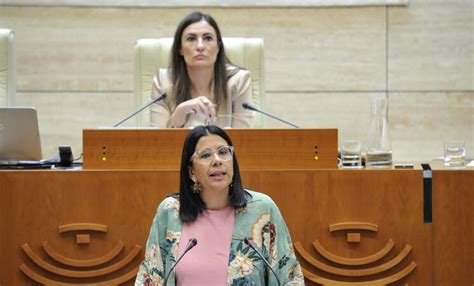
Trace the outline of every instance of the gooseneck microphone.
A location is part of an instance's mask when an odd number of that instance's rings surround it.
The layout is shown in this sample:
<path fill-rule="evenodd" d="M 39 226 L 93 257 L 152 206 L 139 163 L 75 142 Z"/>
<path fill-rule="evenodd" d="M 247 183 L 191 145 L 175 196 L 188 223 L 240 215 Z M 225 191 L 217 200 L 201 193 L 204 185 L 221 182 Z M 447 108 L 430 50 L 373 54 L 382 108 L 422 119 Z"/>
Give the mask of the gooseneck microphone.
<path fill-rule="evenodd" d="M 157 102 L 166 98 L 167 94 L 165 93 L 161 93 L 154 99 L 144 106 L 138 110 L 129 115 L 124 119 L 117 123 L 113 125 L 113 127 L 117 127 L 119 126 L 126 121 L 142 111 L 146 108 Z"/>
<path fill-rule="evenodd" d="M 174 269 L 187 252 L 197 245 L 197 239 L 195 238 L 190 238 L 183 252 L 178 258 L 174 264 L 170 269 L 168 273 L 165 278 L 163 285 L 166 286 L 167 286 L 167 282 L 170 276 Z"/>
<path fill-rule="evenodd" d="M 296 125 L 282 119 L 267 113 L 261 110 L 260 110 L 248 103 L 243 103 L 242 106 L 243 108 L 258 112 L 279 121 L 296 128 L 298 128 L 300 127 Z"/>
<path fill-rule="evenodd" d="M 274 275 L 277 281 L 279 286 L 281 285 L 281 283 L 277 275 L 274 270 L 270 264 L 265 258 L 254 246 L 252 240 L 249 240 L 246 236 L 244 239 L 244 243 L 253 250 L 257 253 L 257 254 L 263 261 L 266 265 L 271 271 Z"/>

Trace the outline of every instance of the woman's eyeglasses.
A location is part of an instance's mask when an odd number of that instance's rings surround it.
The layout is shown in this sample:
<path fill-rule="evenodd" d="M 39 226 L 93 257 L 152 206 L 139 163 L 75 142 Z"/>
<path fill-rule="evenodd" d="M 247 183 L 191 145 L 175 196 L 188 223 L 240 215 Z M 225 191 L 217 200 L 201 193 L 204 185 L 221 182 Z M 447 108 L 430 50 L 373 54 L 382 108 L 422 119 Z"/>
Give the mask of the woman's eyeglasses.
<path fill-rule="evenodd" d="M 210 163 L 215 157 L 216 154 L 218 158 L 223 161 L 228 161 L 232 159 L 234 150 L 233 146 L 220 146 L 215 151 L 208 149 L 206 149 L 202 151 L 197 151 L 191 156 L 190 161 L 192 161 L 195 159 L 202 163 Z"/>

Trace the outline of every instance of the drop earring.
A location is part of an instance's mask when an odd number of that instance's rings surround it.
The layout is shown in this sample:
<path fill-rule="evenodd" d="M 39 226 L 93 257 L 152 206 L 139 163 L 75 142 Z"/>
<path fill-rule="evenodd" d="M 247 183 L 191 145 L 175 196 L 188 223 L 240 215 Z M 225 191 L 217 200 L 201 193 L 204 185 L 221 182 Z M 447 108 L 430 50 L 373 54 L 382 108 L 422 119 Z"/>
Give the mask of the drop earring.
<path fill-rule="evenodd" d="M 198 182 L 194 182 L 194 183 L 191 187 L 192 192 L 195 194 L 196 194 L 200 193 L 201 189 L 201 184 Z"/>

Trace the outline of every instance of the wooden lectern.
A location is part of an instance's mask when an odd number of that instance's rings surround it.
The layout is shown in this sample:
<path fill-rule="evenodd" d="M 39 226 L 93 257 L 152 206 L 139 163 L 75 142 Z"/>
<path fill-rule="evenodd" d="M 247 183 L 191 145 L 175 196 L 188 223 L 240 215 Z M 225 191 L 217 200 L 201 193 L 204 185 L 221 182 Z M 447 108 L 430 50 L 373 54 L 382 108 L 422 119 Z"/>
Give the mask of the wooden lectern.
<path fill-rule="evenodd" d="M 235 146 L 244 186 L 269 195 L 276 202 L 287 224 L 308 285 L 471 285 L 474 280 L 472 269 L 473 261 L 472 209 L 474 176 L 473 170 L 457 170 L 433 169 L 432 184 L 425 184 L 424 172 L 419 168 L 408 170 L 381 169 L 337 170 L 337 129 L 229 129 L 229 133 Z M 179 164 L 183 141 L 189 129 L 157 130 L 115 130 L 84 130 L 84 170 L 28 170 L 0 171 L 0 285 L 113 285 L 133 285 L 135 275 L 144 255 L 145 244 L 157 206 L 164 197 L 179 190 Z M 425 206 L 432 215 L 433 221 L 425 219 Z M 426 194 L 433 195 L 429 201 Z"/>

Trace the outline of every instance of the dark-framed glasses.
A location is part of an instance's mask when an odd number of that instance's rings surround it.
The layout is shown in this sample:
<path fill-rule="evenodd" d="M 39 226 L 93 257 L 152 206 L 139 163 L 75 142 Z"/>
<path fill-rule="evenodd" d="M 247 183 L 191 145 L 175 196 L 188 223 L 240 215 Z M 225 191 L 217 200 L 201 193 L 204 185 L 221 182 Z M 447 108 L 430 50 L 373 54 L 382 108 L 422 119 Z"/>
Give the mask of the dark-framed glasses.
<path fill-rule="evenodd" d="M 219 146 L 215 151 L 208 149 L 207 149 L 201 151 L 197 151 L 191 156 L 190 161 L 196 160 L 202 163 L 209 163 L 215 158 L 216 154 L 218 158 L 223 161 L 228 161 L 232 159 L 234 150 L 233 146 Z"/>

